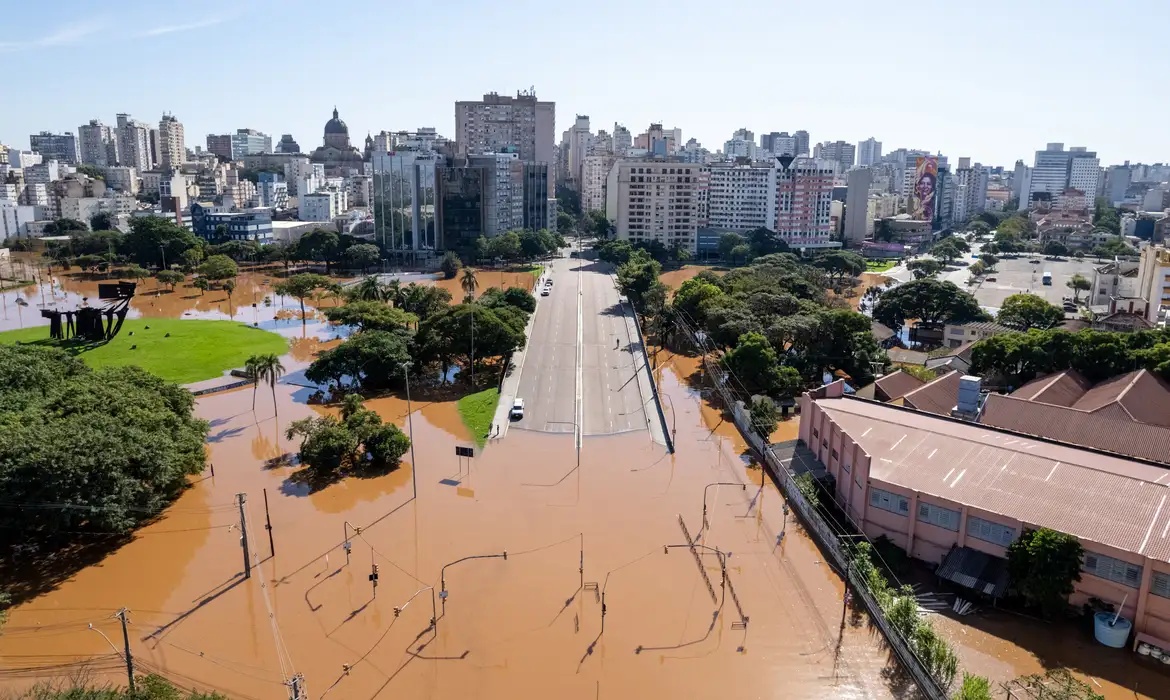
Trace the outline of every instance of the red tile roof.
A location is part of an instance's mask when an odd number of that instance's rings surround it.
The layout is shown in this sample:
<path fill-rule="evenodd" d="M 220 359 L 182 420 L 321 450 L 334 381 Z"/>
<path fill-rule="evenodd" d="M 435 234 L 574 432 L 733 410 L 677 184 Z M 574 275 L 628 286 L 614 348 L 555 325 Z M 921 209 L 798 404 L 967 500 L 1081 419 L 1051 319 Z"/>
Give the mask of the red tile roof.
<path fill-rule="evenodd" d="M 958 371 L 951 371 L 913 391 L 906 394 L 903 398 L 903 405 L 933 414 L 949 416 L 951 411 L 956 405 L 961 375 Z"/>
<path fill-rule="evenodd" d="M 995 513 L 1035 526 L 1047 526 L 1086 540 L 1170 562 L 1170 498 L 1170 470 L 1082 449 L 1029 438 L 977 424 L 925 414 L 875 402 L 851 398 L 815 399 L 816 405 L 871 457 L 870 478 Z M 1001 396 L 1003 400 L 1029 406 L 1028 402 Z"/>
<path fill-rule="evenodd" d="M 885 395 L 884 399 L 875 395 L 878 400 L 892 400 L 903 396 L 907 393 L 924 385 L 923 381 L 899 369 L 883 376 L 875 381 L 875 387 Z"/>
<path fill-rule="evenodd" d="M 1092 413 L 1067 407 L 1023 400 L 1015 396 L 989 394 L 979 417 L 979 423 L 1018 432 L 1137 458 L 1150 460 L 1170 465 L 1170 428 L 1134 421 L 1128 412 L 1118 404 L 1112 404 Z"/>
<path fill-rule="evenodd" d="M 1142 369 L 1101 382 L 1086 393 L 1071 407 L 1081 410 L 1094 412 L 1112 403 L 1118 403 L 1126 410 L 1133 420 L 1170 427 L 1170 389 L 1158 378 L 1146 370 Z"/>
<path fill-rule="evenodd" d="M 1071 406 L 1085 394 L 1091 388 L 1091 383 L 1073 369 L 1037 378 L 1025 384 L 1010 395 L 1014 397 L 1061 406 Z"/>

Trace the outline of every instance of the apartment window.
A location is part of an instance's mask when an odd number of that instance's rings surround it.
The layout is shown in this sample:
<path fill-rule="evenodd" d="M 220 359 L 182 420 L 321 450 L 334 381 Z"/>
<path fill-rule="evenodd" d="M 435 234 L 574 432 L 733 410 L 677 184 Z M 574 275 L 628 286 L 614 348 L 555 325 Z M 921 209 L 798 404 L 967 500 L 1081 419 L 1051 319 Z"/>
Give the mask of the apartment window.
<path fill-rule="evenodd" d="M 960 512 L 935 505 L 927 503 L 919 503 L 917 519 L 922 522 L 926 522 L 939 527 L 956 532 L 959 530 Z"/>
<path fill-rule="evenodd" d="M 903 516 L 907 516 L 909 512 L 909 501 L 906 497 L 871 487 L 869 497 L 871 506 L 891 512 Z"/>
<path fill-rule="evenodd" d="M 1095 576 L 1134 588 L 1139 588 L 1142 572 L 1141 566 L 1103 555 L 1090 552 L 1085 552 L 1082 570 Z"/>
<path fill-rule="evenodd" d="M 967 523 L 967 535 L 972 537 L 1005 547 L 1013 542 L 1016 537 L 1016 530 L 1011 527 L 974 516 L 969 515 Z"/>
<path fill-rule="evenodd" d="M 1152 573 L 1150 592 L 1161 597 L 1170 598 L 1170 574 L 1156 571 Z"/>

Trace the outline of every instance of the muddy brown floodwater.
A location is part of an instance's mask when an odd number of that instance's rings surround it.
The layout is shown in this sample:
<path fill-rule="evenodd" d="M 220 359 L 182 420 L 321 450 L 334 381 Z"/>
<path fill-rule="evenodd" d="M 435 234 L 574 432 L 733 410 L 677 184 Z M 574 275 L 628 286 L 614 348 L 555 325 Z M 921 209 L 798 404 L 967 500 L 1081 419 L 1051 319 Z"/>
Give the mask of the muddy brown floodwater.
<path fill-rule="evenodd" d="M 237 698 L 287 698 L 286 679 L 303 673 L 309 698 L 506 698 L 783 697 L 886 698 L 907 694 L 887 682 L 888 655 L 865 625 L 842 624 L 842 583 L 796 524 L 782 514 L 782 498 L 749 457 L 739 434 L 687 384 L 695 360 L 679 357 L 663 363 L 659 380 L 676 433 L 677 453 L 670 455 L 643 431 L 585 438 L 578 457 L 572 436 L 513 430 L 469 460 L 456 458 L 453 447 L 472 443 L 453 402 L 413 401 L 414 451 L 394 473 L 372 478 L 350 478 L 315 491 L 292 477 L 292 467 L 266 468 L 270 459 L 297 449 L 283 434 L 291 420 L 318 414 L 298 373 L 332 335 L 322 324 L 277 321 L 278 303 L 271 322 L 298 340 L 284 361 L 290 372 L 273 397 L 261 391 L 255 413 L 249 388 L 200 397 L 196 412 L 211 423 L 207 449 L 216 473 L 199 476 L 162 518 L 138 531 L 132 541 L 51 591 L 15 607 L 0 642 L 0 687 L 16 688 L 88 667 L 99 678 L 119 683 L 120 626 L 112 613 L 128 607 L 131 648 L 138 672 L 159 672 L 186 687 L 217 690 Z M 368 401 L 381 416 L 407 429 L 407 407 L 399 397 Z M 244 577 L 243 535 L 250 549 L 251 578 Z M 702 547 L 689 552 L 680 521 Z M 244 494 L 246 526 L 241 530 L 237 494 Z M 272 525 L 270 550 L 265 494 Z M 368 579 L 377 565 L 378 588 Z M 496 286 L 489 273 L 480 285 Z"/>

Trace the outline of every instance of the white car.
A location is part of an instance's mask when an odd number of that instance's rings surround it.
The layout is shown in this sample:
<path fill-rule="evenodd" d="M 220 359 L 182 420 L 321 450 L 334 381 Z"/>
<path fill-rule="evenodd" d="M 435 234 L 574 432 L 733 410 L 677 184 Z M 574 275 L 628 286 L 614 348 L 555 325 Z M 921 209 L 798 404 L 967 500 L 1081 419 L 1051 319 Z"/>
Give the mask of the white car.
<path fill-rule="evenodd" d="M 549 296 L 550 294 L 550 288 L 546 287 L 541 292 L 541 296 Z"/>
<path fill-rule="evenodd" d="M 515 420 L 521 420 L 524 416 L 524 406 L 525 408 L 524 400 L 517 398 L 514 401 L 509 414 L 510 419 Z"/>

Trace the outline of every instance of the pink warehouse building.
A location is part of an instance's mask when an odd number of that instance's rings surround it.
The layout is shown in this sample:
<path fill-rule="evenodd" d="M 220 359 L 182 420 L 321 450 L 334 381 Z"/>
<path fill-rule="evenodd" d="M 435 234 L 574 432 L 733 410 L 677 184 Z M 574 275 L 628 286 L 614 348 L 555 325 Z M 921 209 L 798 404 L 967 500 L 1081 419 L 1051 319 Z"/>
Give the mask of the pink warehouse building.
<path fill-rule="evenodd" d="M 1006 557 L 1006 547 L 1026 528 L 1047 527 L 1077 536 L 1085 551 L 1081 577 L 1069 602 L 1078 606 L 1093 596 L 1122 606 L 1122 615 L 1134 621 L 1134 645 L 1143 641 L 1170 652 L 1170 471 L 1163 466 L 957 419 L 844 395 L 844 384 L 840 380 L 801 397 L 800 438 L 836 480 L 836 499 L 853 523 L 873 539 L 884 534 L 918 560 L 941 565 L 951 552 L 979 552 L 998 558 Z"/>

